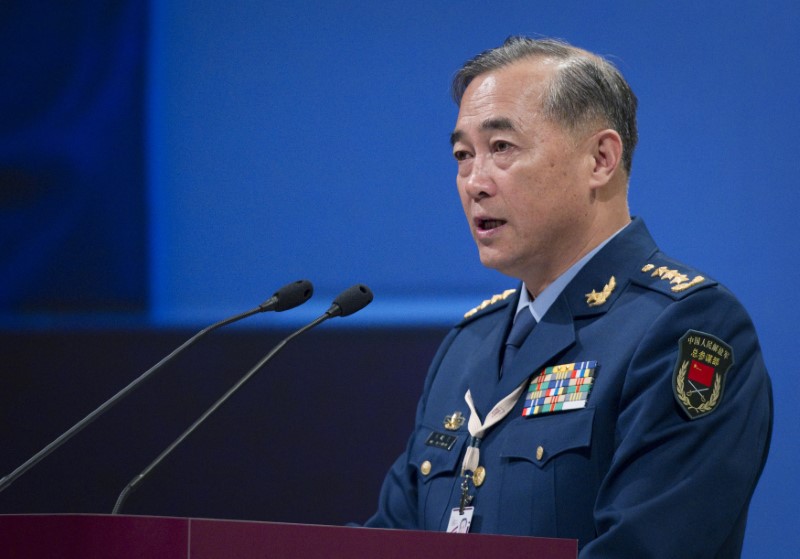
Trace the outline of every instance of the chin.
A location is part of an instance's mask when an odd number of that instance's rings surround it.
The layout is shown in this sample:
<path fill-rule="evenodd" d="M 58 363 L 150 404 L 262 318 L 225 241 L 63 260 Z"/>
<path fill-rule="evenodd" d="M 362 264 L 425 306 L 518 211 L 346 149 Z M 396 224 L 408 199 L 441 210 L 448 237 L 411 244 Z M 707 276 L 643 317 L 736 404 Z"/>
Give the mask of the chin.
<path fill-rule="evenodd" d="M 511 259 L 507 255 L 480 251 L 480 258 L 481 264 L 485 267 L 491 269 L 516 280 L 521 280 L 525 267 L 520 259 Z"/>
<path fill-rule="evenodd" d="M 508 262 L 497 254 L 487 254 L 481 251 L 480 256 L 480 260 L 482 265 L 487 268 L 495 270 L 506 275 L 511 275 L 508 271 L 510 267 Z"/>

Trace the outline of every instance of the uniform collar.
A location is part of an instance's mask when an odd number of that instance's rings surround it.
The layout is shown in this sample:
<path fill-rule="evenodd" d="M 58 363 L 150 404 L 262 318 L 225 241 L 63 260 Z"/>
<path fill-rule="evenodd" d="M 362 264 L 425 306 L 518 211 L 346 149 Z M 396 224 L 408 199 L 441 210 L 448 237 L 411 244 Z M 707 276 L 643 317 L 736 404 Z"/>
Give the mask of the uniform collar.
<path fill-rule="evenodd" d="M 609 237 L 575 263 L 542 291 L 543 292 L 532 301 L 524 281 L 520 289 L 520 295 L 517 306 L 515 317 L 527 305 L 536 320 L 539 323 L 551 306 L 572 280 L 589 261 L 614 238 L 631 225 L 632 222 L 627 224 Z"/>
<path fill-rule="evenodd" d="M 613 304 L 646 262 L 658 249 L 642 219 L 635 217 L 630 224 L 611 240 L 587 263 L 565 288 L 562 293 L 574 317 L 587 316 L 605 313 Z"/>

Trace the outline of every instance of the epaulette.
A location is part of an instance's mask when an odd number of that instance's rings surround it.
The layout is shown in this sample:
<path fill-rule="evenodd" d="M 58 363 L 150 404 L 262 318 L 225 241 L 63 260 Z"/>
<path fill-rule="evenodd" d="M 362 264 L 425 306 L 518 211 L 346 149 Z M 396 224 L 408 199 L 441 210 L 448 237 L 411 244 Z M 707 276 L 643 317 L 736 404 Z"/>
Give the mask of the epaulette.
<path fill-rule="evenodd" d="M 653 261 L 643 266 L 640 270 L 641 274 L 633 278 L 634 282 L 665 294 L 677 300 L 697 290 L 716 285 L 717 282 L 686 267 L 671 261 Z"/>
<path fill-rule="evenodd" d="M 491 297 L 490 299 L 484 300 L 481 304 L 465 313 L 464 316 L 465 319 L 469 318 L 473 316 L 479 312 L 496 303 L 504 300 L 515 293 L 516 293 L 516 289 L 508 289 L 501 294 L 497 294 Z"/>

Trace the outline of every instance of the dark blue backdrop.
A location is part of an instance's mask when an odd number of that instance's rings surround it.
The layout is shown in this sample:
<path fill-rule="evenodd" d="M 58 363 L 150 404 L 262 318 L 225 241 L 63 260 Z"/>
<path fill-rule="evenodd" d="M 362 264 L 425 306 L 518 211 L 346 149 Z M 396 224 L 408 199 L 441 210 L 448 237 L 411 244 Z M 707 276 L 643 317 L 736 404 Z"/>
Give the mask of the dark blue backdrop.
<path fill-rule="evenodd" d="M 0 8 L 2 53 L 0 100 L 0 311 L 9 330 L 48 324 L 58 327 L 126 321 L 158 328 L 198 325 L 253 306 L 286 281 L 308 276 L 318 288 L 313 304 L 262 325 L 286 327 L 317 315 L 337 291 L 358 280 L 376 291 L 376 303 L 350 321 L 356 326 L 413 327 L 450 325 L 468 308 L 514 282 L 480 267 L 457 201 L 448 138 L 457 112 L 448 97 L 449 77 L 464 60 L 515 33 L 556 36 L 611 57 L 627 76 L 640 99 L 640 138 L 631 185 L 631 203 L 667 252 L 694 264 L 733 289 L 753 314 L 775 384 L 776 422 L 772 454 L 754 500 L 746 544 L 746 557 L 777 556 L 800 545 L 792 520 L 800 490 L 793 466 L 798 462 L 796 409 L 800 388 L 793 366 L 800 304 L 792 292 L 800 279 L 794 223 L 798 201 L 792 148 L 800 117 L 796 93 L 800 84 L 800 10 L 792 1 L 704 3 L 682 0 L 667 3 L 509 2 L 493 5 L 468 0 L 456 3 L 301 2 L 292 4 L 245 1 L 223 3 L 173 0 L 152 3 L 118 2 L 98 10 L 94 3 L 10 2 Z"/>
<path fill-rule="evenodd" d="M 35 1 L 4 2 L 0 8 L 0 132 L 0 313 L 10 320 L 33 315 L 43 319 L 55 315 L 108 311 L 131 313 L 146 311 L 148 286 L 147 230 L 144 105 L 147 17 L 146 3 L 134 2 L 97 3 L 86 0 L 70 3 Z"/>

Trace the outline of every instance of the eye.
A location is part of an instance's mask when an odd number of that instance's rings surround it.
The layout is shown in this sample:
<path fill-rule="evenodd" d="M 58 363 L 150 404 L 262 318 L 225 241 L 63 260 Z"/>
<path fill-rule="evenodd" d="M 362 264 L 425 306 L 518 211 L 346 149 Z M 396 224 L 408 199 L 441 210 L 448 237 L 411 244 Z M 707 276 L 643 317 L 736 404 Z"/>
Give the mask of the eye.
<path fill-rule="evenodd" d="M 463 161 L 469 158 L 471 154 L 467 151 L 463 150 L 456 150 L 453 154 L 454 158 L 458 161 Z"/>
<path fill-rule="evenodd" d="M 511 143 L 503 140 L 499 140 L 494 143 L 492 147 L 492 151 L 496 153 L 501 153 L 507 151 L 513 147 Z"/>

